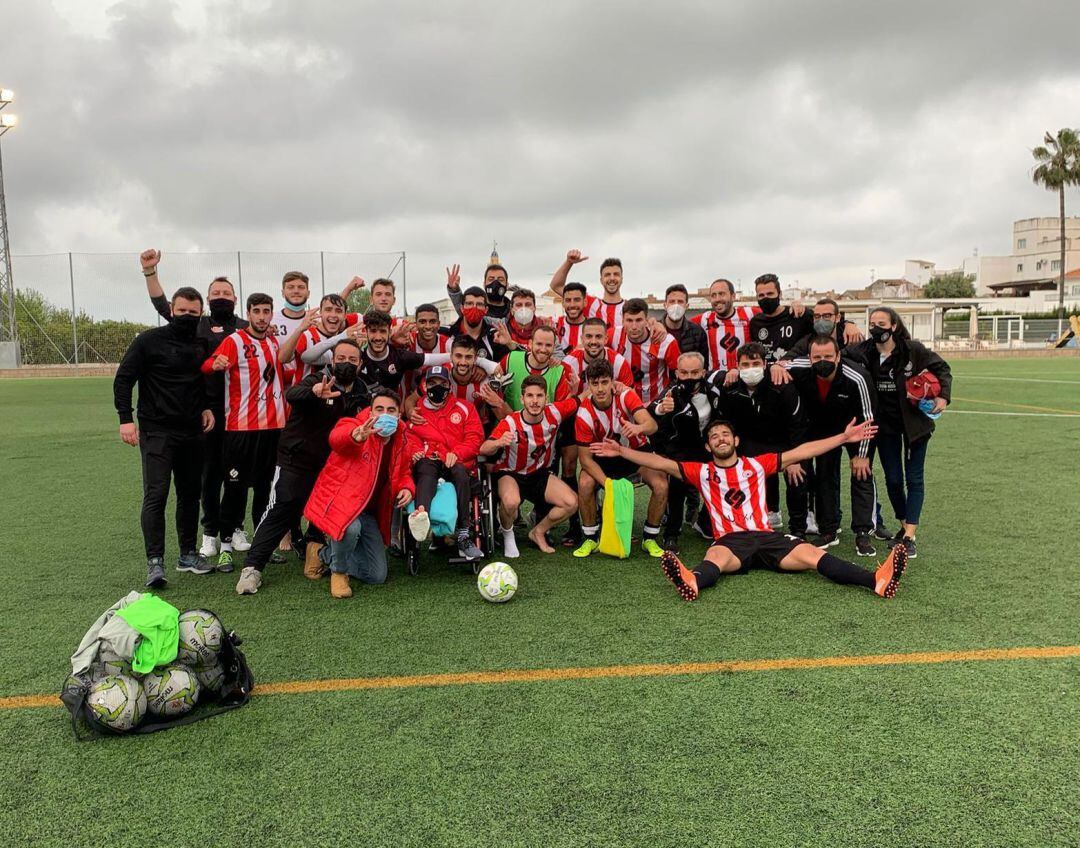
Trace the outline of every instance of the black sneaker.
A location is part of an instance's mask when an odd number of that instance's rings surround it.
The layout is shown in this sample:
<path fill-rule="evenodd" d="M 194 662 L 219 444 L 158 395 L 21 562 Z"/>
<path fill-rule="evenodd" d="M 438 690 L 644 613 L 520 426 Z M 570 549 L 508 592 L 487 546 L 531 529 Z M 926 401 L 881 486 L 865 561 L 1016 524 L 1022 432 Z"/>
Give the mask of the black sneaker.
<path fill-rule="evenodd" d="M 856 535 L 855 545 L 857 555 L 867 557 L 876 557 L 876 551 L 872 543 L 871 535 L 867 533 L 861 533 Z"/>
<path fill-rule="evenodd" d="M 830 533 L 828 534 L 820 534 L 817 538 L 814 543 L 820 549 L 824 550 L 839 544 L 838 534 L 834 533 Z"/>
<path fill-rule="evenodd" d="M 907 560 L 912 560 L 917 558 L 917 548 L 915 539 L 910 537 L 904 537 L 902 541 L 907 553 Z"/>
<path fill-rule="evenodd" d="M 145 585 L 150 588 L 157 589 L 164 588 L 168 582 L 166 576 L 162 557 L 153 557 L 148 559 L 147 564 L 147 579 Z"/>
<path fill-rule="evenodd" d="M 888 542 L 892 541 L 894 537 L 883 523 L 879 523 L 874 527 L 873 536 L 879 540 Z"/>
<path fill-rule="evenodd" d="M 188 572 L 201 575 L 208 574 L 215 570 L 207 561 L 204 557 L 194 552 L 189 552 L 180 554 L 177 563 L 176 570 L 179 572 Z"/>
<path fill-rule="evenodd" d="M 676 554 L 680 552 L 678 536 L 669 536 L 665 535 L 662 542 L 662 547 L 667 551 Z"/>
<path fill-rule="evenodd" d="M 889 538 L 888 543 L 888 547 L 892 547 L 898 544 L 903 541 L 904 537 L 904 532 L 902 526 L 894 535 Z"/>
<path fill-rule="evenodd" d="M 405 554 L 402 548 L 398 544 L 394 543 L 387 548 L 387 553 L 394 558 L 401 559 L 405 557 Z"/>

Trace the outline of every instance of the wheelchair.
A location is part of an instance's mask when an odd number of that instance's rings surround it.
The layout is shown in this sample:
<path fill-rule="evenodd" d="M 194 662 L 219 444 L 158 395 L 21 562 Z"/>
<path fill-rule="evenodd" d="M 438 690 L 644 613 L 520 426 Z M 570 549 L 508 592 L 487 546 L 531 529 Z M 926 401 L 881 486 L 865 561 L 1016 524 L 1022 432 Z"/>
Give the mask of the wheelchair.
<path fill-rule="evenodd" d="M 490 470 L 484 465 L 480 465 L 478 473 L 470 478 L 471 497 L 469 527 L 473 542 L 484 552 L 484 557 L 471 563 L 473 574 L 478 574 L 485 560 L 494 557 L 495 527 L 497 515 L 494 489 Z M 409 531 L 406 512 L 399 509 L 398 534 L 395 540 L 403 553 L 409 575 L 416 576 L 420 571 L 420 557 L 425 543 L 417 542 Z M 448 550 L 451 555 L 446 559 L 452 566 L 469 562 L 457 555 L 456 541 L 447 546 L 433 537 L 434 550 Z"/>

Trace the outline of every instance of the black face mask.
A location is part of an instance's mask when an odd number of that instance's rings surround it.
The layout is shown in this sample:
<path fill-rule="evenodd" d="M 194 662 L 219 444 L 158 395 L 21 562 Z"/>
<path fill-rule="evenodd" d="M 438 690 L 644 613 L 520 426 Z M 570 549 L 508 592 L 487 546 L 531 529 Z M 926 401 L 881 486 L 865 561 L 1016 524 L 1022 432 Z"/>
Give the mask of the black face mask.
<path fill-rule="evenodd" d="M 686 379 L 677 381 L 685 393 L 686 397 L 690 397 L 697 393 L 700 388 L 701 380 L 696 378 Z"/>
<path fill-rule="evenodd" d="M 505 285 L 500 282 L 490 284 L 486 287 L 486 291 L 490 299 L 494 301 L 498 301 L 502 299 L 507 289 Z"/>
<path fill-rule="evenodd" d="M 351 385 L 356 379 L 358 368 L 356 364 L 348 362 L 340 362 L 333 365 L 333 375 L 336 382 L 345 385 Z"/>
<path fill-rule="evenodd" d="M 757 302 L 762 311 L 767 314 L 773 313 L 780 305 L 780 297 L 764 297 L 762 298 L 758 298 Z"/>
<path fill-rule="evenodd" d="M 815 375 L 822 379 L 826 379 L 832 375 L 836 367 L 834 362 L 827 360 L 820 360 L 813 363 L 811 367 Z"/>
<path fill-rule="evenodd" d="M 231 320 L 235 315 L 235 302 L 226 298 L 216 298 L 208 301 L 209 312 L 213 320 L 220 323 Z"/>
<path fill-rule="evenodd" d="M 186 314 L 184 315 L 178 315 L 173 317 L 171 323 L 181 337 L 191 338 L 195 336 L 201 316 Z"/>
<path fill-rule="evenodd" d="M 428 386 L 425 391 L 426 397 L 434 404 L 442 404 L 448 397 L 450 390 L 449 386 L 439 383 Z"/>
<path fill-rule="evenodd" d="M 878 344 L 885 344 L 892 336 L 892 331 L 887 328 L 876 326 L 869 327 L 869 333 L 874 342 Z"/>

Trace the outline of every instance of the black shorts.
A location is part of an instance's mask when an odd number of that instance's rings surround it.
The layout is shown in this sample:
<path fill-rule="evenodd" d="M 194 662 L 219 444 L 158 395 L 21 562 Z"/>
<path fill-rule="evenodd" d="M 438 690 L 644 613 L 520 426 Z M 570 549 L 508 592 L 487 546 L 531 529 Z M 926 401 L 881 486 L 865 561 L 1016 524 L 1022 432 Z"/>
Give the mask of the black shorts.
<path fill-rule="evenodd" d="M 498 481 L 503 477 L 510 477 L 516 481 L 522 500 L 526 500 L 535 505 L 546 504 L 546 489 L 551 473 L 547 468 L 539 471 L 528 474 L 506 471 L 495 472 L 494 483 L 497 499 L 498 493 Z"/>
<path fill-rule="evenodd" d="M 594 455 L 593 459 L 606 476 L 612 479 L 627 479 L 639 473 L 640 467 L 623 457 L 595 457 Z"/>
<path fill-rule="evenodd" d="M 575 426 L 576 416 L 570 416 L 562 421 L 557 429 L 556 436 L 555 447 L 557 451 L 563 448 L 576 445 L 576 437 Z"/>
<path fill-rule="evenodd" d="M 780 563 L 795 547 L 806 543 L 801 539 L 772 531 L 742 531 L 726 534 L 713 542 L 713 546 L 722 546 L 728 549 L 739 561 L 743 569 L 758 567 L 773 569 L 779 569 Z"/>

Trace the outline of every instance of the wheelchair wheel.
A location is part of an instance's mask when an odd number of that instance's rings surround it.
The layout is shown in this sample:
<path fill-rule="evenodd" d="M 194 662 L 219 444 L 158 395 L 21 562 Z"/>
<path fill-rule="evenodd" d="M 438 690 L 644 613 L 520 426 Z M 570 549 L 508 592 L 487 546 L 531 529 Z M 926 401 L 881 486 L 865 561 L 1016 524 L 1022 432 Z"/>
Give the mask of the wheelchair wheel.
<path fill-rule="evenodd" d="M 412 544 L 406 548 L 406 562 L 408 571 L 411 576 L 417 576 L 420 570 L 419 563 L 419 545 L 410 537 Z"/>

